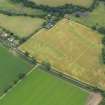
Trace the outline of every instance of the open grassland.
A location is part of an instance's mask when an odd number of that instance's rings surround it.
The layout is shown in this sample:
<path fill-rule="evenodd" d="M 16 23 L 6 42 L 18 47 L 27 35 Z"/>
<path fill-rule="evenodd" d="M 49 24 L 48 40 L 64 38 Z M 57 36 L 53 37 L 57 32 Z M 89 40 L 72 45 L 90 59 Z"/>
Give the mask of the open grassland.
<path fill-rule="evenodd" d="M 44 21 L 43 19 L 38 18 L 34 18 L 22 16 L 9 16 L 2 14 L 0 14 L 0 26 L 14 33 L 18 36 L 22 38 L 22 37 L 26 37 L 32 33 L 36 30 L 40 28 Z"/>
<path fill-rule="evenodd" d="M 8 93 L 6 97 L 2 98 L 4 99 L 0 101 L 0 105 L 85 105 L 87 101 L 88 95 L 89 93 L 77 87 L 76 87 L 69 83 L 63 80 L 61 80 L 53 76 L 52 75 L 45 72 L 38 68 L 37 68 L 29 75 L 9 93 Z"/>
<path fill-rule="evenodd" d="M 45 12 L 39 9 L 34 9 L 26 7 L 25 7 L 20 3 L 13 3 L 9 1 L 11 0 L 0 0 L 0 10 L 10 11 L 10 12 L 22 14 L 22 13 L 25 14 L 32 15 L 36 15 L 36 16 L 38 15 L 42 15 L 47 14 Z"/>
<path fill-rule="evenodd" d="M 93 3 L 93 0 L 30 0 L 36 3 L 37 4 L 47 5 L 50 6 L 61 6 L 66 4 L 70 4 L 83 6 L 88 7 Z"/>
<path fill-rule="evenodd" d="M 102 2 L 100 2 L 98 6 L 91 12 L 90 11 L 89 15 L 85 16 L 77 17 L 70 15 L 70 18 L 83 24 L 87 26 L 91 26 L 89 27 L 96 26 L 105 26 L 105 4 Z"/>
<path fill-rule="evenodd" d="M 57 68 L 60 71 L 76 78 L 80 80 L 88 83 L 95 86 L 105 89 L 105 66 L 102 64 L 101 59 L 101 35 L 94 31 L 84 26 L 73 21 L 67 20 L 68 19 L 64 19 L 59 22 L 58 22 L 56 26 L 55 26 L 49 30 L 47 30 L 43 29 L 36 34 L 32 37 L 25 43 L 19 48 L 24 52 L 27 51 L 32 56 L 39 60 L 39 62 L 45 61 L 49 61 L 53 67 Z"/>
<path fill-rule="evenodd" d="M 30 65 L 25 61 L 18 56 L 14 53 L 16 55 L 13 55 L 5 48 L 0 44 L 0 95 L 2 95 L 5 90 L 6 89 L 10 86 L 12 85 L 15 80 L 18 80 L 18 76 L 20 73 L 24 73 L 29 71 L 30 68 L 31 70 L 31 65 Z"/>

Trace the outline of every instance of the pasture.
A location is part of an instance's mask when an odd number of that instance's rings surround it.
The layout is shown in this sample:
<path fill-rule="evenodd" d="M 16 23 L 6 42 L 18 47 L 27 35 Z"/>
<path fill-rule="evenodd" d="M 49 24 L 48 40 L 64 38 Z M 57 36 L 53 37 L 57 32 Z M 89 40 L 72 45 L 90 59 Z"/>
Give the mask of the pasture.
<path fill-rule="evenodd" d="M 22 59 L 17 55 L 14 53 L 14 55 L 10 53 L 11 52 L 7 50 L 9 49 L 4 48 L 0 43 L 0 96 L 4 93 L 5 89 L 6 89 L 13 84 L 15 80 L 18 80 L 18 75 L 21 73 L 25 73 L 29 71 L 29 69 L 33 68 L 32 67 L 30 64 Z"/>
<path fill-rule="evenodd" d="M 44 21 L 43 19 L 38 18 L 34 18 L 22 16 L 10 16 L 2 14 L 0 14 L 0 26 L 12 32 L 17 35 L 17 36 L 21 38 L 26 37 L 28 36 L 36 30 L 40 28 Z"/>
<path fill-rule="evenodd" d="M 45 61 L 47 61 L 54 67 L 59 71 L 71 76 L 82 81 L 95 86 L 105 89 L 105 66 L 102 62 L 101 59 L 101 46 L 102 48 L 101 41 L 101 35 L 98 33 L 94 31 L 89 28 L 85 27 L 85 26 L 70 20 L 64 19 L 60 21 L 59 21 L 54 27 L 48 30 L 47 29 L 43 29 L 38 32 L 19 48 L 21 50 L 24 52 L 27 52 L 36 59 L 40 62 Z"/>
<path fill-rule="evenodd" d="M 39 68 L 37 68 L 33 70 L 31 74 L 30 74 L 20 83 L 0 101 L 0 105 L 84 105 L 86 104 L 89 93 L 67 82 L 63 80 L 59 79 L 56 77 L 46 72 L 45 72 Z"/>
<path fill-rule="evenodd" d="M 92 12 L 88 12 L 90 13 L 86 16 L 75 17 L 75 15 L 70 15 L 70 19 L 71 19 L 85 25 L 90 27 L 95 26 L 99 27 L 100 26 L 104 27 L 105 25 L 105 6 L 103 2 L 100 2 L 98 6 L 97 4 L 97 6 Z"/>
<path fill-rule="evenodd" d="M 88 7 L 93 3 L 93 0 L 29 0 L 35 2 L 36 4 L 40 4 L 45 5 L 57 7 L 55 6 L 61 6 L 66 4 L 70 4 L 83 6 Z"/>
<path fill-rule="evenodd" d="M 45 12 L 40 9 L 34 9 L 27 7 L 24 6 L 20 3 L 13 3 L 9 0 L 0 0 L 0 10 L 9 11 L 13 13 L 22 14 L 32 15 L 39 16 L 37 15 L 42 15 L 47 14 Z"/>

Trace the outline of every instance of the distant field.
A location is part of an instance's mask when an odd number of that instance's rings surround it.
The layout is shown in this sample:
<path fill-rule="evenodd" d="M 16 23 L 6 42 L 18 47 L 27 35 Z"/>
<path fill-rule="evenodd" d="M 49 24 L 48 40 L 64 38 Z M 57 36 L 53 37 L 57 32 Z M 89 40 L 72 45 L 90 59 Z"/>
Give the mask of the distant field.
<path fill-rule="evenodd" d="M 37 68 L 26 78 L 19 84 L 9 93 L 7 95 L 4 99 L 0 101 L 0 105 L 85 105 L 87 101 L 88 95 L 89 93 L 67 82 L 59 79 L 45 72 L 38 68 Z"/>
<path fill-rule="evenodd" d="M 77 18 L 74 16 L 70 15 L 70 18 L 83 24 L 91 27 L 96 25 L 99 26 L 105 26 L 105 6 L 103 2 L 100 2 L 99 6 L 95 7 L 97 8 L 95 9 L 91 12 L 90 12 L 88 16 L 82 16 Z"/>
<path fill-rule="evenodd" d="M 26 7 L 25 7 L 20 3 L 18 4 L 10 2 L 10 0 L 0 0 L 0 10 L 5 10 L 16 13 L 21 13 L 22 15 L 22 13 L 30 15 L 37 15 L 35 16 L 40 15 L 47 14 L 45 12 L 39 9 L 34 9 Z"/>
<path fill-rule="evenodd" d="M 36 34 L 20 47 L 20 49 L 24 52 L 26 51 L 30 53 L 30 55 L 34 57 L 40 61 L 49 61 L 52 65 L 52 66 L 56 68 L 62 72 L 70 75 L 81 80 L 82 81 L 86 82 L 95 86 L 97 86 L 105 89 L 105 66 L 102 64 L 101 59 L 101 35 L 86 27 L 82 25 L 72 21 L 65 19 L 64 19 L 59 22 L 58 23 L 56 26 L 49 30 L 42 29 L 41 31 Z"/>
<path fill-rule="evenodd" d="M 83 6 L 89 7 L 93 2 L 93 0 L 29 0 L 35 2 L 37 4 L 47 5 L 52 6 L 61 6 L 67 4 L 71 4 Z"/>
<path fill-rule="evenodd" d="M 6 28 L 8 30 L 9 30 L 14 33 L 18 35 L 16 36 L 22 37 L 26 37 L 30 34 L 34 32 L 36 30 L 41 27 L 41 26 L 44 21 L 43 19 L 38 18 L 34 18 L 22 16 L 9 16 L 1 14 L 0 15 L 0 26 Z"/>
<path fill-rule="evenodd" d="M 5 48 L 0 44 L 0 96 L 6 88 L 12 84 L 13 84 L 14 80 L 17 80 L 18 79 L 18 75 L 19 73 L 23 73 L 27 72 L 31 69 L 31 65 L 30 65 L 25 61 L 19 57 L 15 54 L 16 55 L 13 55 Z"/>

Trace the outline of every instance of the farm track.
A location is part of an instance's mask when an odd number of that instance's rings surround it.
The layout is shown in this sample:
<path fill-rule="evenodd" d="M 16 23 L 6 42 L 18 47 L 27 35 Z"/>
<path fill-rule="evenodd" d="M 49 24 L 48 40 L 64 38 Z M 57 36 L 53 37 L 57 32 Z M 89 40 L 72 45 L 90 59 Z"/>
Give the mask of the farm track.
<path fill-rule="evenodd" d="M 99 105 L 103 98 L 102 97 L 100 94 L 101 93 L 91 93 L 88 98 L 87 103 L 86 105 Z"/>

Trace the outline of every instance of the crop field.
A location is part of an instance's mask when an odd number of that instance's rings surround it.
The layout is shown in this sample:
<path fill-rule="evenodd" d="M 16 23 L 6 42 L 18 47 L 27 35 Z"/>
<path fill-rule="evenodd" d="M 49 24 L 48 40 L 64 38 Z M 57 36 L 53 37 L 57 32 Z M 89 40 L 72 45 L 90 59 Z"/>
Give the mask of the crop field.
<path fill-rule="evenodd" d="M 59 79 L 56 77 L 46 72 L 45 72 L 39 68 L 37 68 L 29 75 L 10 92 L 0 101 L 0 105 L 84 105 L 86 104 L 89 93 L 67 82 L 63 80 Z"/>
<path fill-rule="evenodd" d="M 103 2 L 100 2 L 98 6 L 91 12 L 86 16 L 77 17 L 70 15 L 70 18 L 85 25 L 88 26 L 92 27 L 93 26 L 97 26 L 95 25 L 99 26 L 103 26 L 104 28 L 105 24 L 105 6 Z"/>
<path fill-rule="evenodd" d="M 21 49 L 24 53 L 25 51 L 27 52 L 36 59 L 40 62 L 44 61 L 48 61 L 52 66 L 58 70 L 82 81 L 101 88 L 105 89 L 105 67 L 101 60 L 101 46 L 102 48 L 101 41 L 101 35 L 98 33 L 80 24 L 70 20 L 64 19 L 60 21 L 54 27 L 48 30 L 44 29 L 41 30 L 36 34 L 32 37 L 18 49 Z"/>
<path fill-rule="evenodd" d="M 93 3 L 93 0 L 30 0 L 36 3 L 37 4 L 47 5 L 50 6 L 61 6 L 66 4 L 70 4 L 83 6 L 88 7 Z"/>
<path fill-rule="evenodd" d="M 5 48 L 0 44 L 0 96 L 2 95 L 5 90 L 6 89 L 11 85 L 12 85 L 15 80 L 18 80 L 18 76 L 20 73 L 24 73 L 29 71 L 30 68 L 31 70 L 32 66 L 30 64 L 19 57 L 17 56 L 19 55 L 14 54 L 14 55 L 12 54 Z"/>
<path fill-rule="evenodd" d="M 44 21 L 43 19 L 38 18 L 34 18 L 22 16 L 9 16 L 2 14 L 0 14 L 0 26 L 14 33 L 21 38 L 23 37 L 27 37 L 28 36 L 36 30 L 40 28 Z"/>

